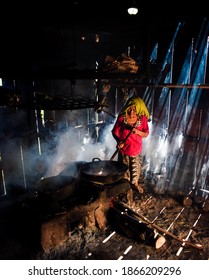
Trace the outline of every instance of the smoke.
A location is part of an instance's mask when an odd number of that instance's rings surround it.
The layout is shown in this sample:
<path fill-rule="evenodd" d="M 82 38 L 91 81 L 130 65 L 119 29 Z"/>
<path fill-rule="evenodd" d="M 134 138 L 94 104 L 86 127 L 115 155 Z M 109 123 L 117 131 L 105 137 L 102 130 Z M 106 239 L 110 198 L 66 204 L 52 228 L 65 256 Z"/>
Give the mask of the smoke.
<path fill-rule="evenodd" d="M 9 138 L 9 141 L 1 141 L 1 162 L 7 191 L 10 187 L 25 188 L 33 187 L 42 177 L 55 176 L 59 174 L 69 166 L 71 167 L 65 174 L 70 176 L 74 174 L 73 167 L 77 162 L 90 162 L 94 160 L 109 160 L 116 150 L 116 142 L 112 135 L 111 131 L 113 127 L 113 123 L 109 124 L 100 122 L 96 125 L 77 125 L 65 128 L 61 125 L 56 129 L 40 135 L 36 133 L 23 135 Z M 158 124 L 157 128 L 149 122 L 150 134 L 147 138 L 143 139 L 143 145 L 142 154 L 144 159 L 143 166 L 146 175 L 148 171 L 154 176 L 163 175 L 163 183 L 160 177 L 164 187 L 172 189 L 181 188 L 183 191 L 193 185 L 194 173 L 197 177 L 196 183 L 207 189 L 208 179 L 206 175 L 208 168 L 208 157 L 203 158 L 208 149 L 208 129 L 208 118 L 202 122 L 202 130 L 205 134 L 198 143 L 191 138 L 185 138 L 181 130 L 176 129 L 175 133 L 169 134 L 167 129 L 162 125 Z M 201 157 L 199 152 L 194 156 L 194 149 L 199 146 L 199 151 L 203 153 Z M 202 173 L 198 182 L 199 172 Z M 76 118 L 80 122 L 82 118 Z M 0 185 L 1 194 L 3 189 Z M 116 156 L 114 160 L 118 160 Z"/>
<path fill-rule="evenodd" d="M 57 144 L 56 148 L 54 152 L 50 157 L 50 161 L 48 161 L 49 166 L 46 176 L 51 176 L 59 174 L 68 164 L 73 162 L 82 161 L 90 162 L 95 159 L 100 160 L 108 160 L 111 156 L 116 148 L 116 143 L 111 133 L 112 124 L 105 127 L 102 131 L 100 135 L 100 140 L 101 141 L 97 142 L 87 134 L 83 134 L 85 135 L 79 139 L 78 134 L 73 128 L 68 128 L 65 132 L 61 133 L 57 136 L 56 135 L 57 140 Z"/>

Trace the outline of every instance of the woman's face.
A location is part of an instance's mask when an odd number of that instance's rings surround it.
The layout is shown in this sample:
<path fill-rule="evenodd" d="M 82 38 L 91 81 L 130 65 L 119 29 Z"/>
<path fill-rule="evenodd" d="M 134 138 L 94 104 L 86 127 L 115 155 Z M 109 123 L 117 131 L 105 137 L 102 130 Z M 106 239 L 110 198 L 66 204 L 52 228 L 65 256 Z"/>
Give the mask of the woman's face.
<path fill-rule="evenodd" d="M 127 113 L 130 117 L 135 117 L 136 115 L 136 107 L 134 106 L 132 106 L 128 108 Z"/>

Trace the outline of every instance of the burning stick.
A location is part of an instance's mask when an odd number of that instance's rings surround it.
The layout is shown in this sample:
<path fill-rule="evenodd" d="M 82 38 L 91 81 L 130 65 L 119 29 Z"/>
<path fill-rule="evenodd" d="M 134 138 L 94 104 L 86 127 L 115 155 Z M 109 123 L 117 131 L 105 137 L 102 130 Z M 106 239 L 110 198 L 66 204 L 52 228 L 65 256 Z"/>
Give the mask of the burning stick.
<path fill-rule="evenodd" d="M 145 217 L 134 211 L 130 208 L 124 203 L 118 200 L 116 200 L 112 202 L 112 204 L 117 206 L 118 205 L 123 207 L 125 212 L 127 210 L 133 214 L 135 216 L 136 216 L 148 224 L 153 228 L 167 235 L 180 242 L 185 244 L 186 245 L 193 247 L 197 249 L 203 249 L 203 246 L 200 244 L 194 244 L 189 242 L 189 241 L 179 238 L 179 237 L 156 225 L 150 221 Z"/>

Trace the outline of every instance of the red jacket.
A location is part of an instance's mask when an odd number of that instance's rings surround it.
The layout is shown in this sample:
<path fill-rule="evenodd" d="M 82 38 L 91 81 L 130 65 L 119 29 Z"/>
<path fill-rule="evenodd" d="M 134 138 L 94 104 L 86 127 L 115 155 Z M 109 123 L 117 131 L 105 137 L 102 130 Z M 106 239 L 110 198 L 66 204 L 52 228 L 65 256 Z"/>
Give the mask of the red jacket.
<path fill-rule="evenodd" d="M 142 152 L 142 137 L 134 133 L 131 133 L 125 142 L 125 143 L 124 147 L 120 149 L 120 152 L 129 156 L 136 156 Z M 119 142 L 124 140 L 128 134 L 129 134 L 130 130 L 124 122 L 124 118 L 123 115 L 119 115 L 115 124 L 112 130 L 113 135 Z M 142 115 L 140 125 L 135 128 L 138 129 L 144 132 L 148 132 L 149 134 L 149 129 L 147 117 Z"/>

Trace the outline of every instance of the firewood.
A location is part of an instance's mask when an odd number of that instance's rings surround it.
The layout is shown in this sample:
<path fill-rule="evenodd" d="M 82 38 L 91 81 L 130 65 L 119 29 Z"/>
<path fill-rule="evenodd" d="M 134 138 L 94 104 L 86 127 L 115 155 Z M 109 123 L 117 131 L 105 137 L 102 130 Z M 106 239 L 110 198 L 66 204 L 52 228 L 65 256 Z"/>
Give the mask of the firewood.
<path fill-rule="evenodd" d="M 157 239 L 155 243 L 155 248 L 158 249 L 160 248 L 165 244 L 166 240 L 164 236 L 160 235 L 161 236 L 157 237 Z"/>
<path fill-rule="evenodd" d="M 200 244 L 194 244 L 184 239 L 182 239 L 168 231 L 158 226 L 147 219 L 147 218 L 140 214 L 135 212 L 135 211 L 130 208 L 126 204 L 122 202 L 117 200 L 113 200 L 112 202 L 114 206 L 118 205 L 121 206 L 124 210 L 125 211 L 129 211 L 134 217 L 138 217 L 139 218 L 146 223 L 150 225 L 150 227 L 151 227 L 164 234 L 169 236 L 185 245 L 193 247 L 197 249 L 203 249 L 203 246 Z"/>

